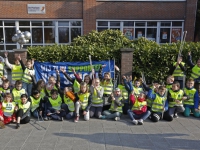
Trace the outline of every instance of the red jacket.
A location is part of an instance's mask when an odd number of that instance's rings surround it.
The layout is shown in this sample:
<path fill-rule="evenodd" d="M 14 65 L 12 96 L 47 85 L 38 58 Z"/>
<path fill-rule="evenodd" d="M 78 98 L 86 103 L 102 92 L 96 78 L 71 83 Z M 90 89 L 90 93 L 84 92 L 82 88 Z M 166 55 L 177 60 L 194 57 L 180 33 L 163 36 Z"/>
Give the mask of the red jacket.
<path fill-rule="evenodd" d="M 140 109 L 142 110 L 133 110 L 134 113 L 139 115 L 140 114 L 145 113 L 147 110 L 147 106 L 148 105 L 144 106 Z M 130 100 L 133 105 L 134 105 L 134 104 L 136 100 L 135 96 L 131 94 L 130 96 Z M 145 101 L 147 99 L 143 98 L 137 98 L 138 101 L 141 102 Z"/>

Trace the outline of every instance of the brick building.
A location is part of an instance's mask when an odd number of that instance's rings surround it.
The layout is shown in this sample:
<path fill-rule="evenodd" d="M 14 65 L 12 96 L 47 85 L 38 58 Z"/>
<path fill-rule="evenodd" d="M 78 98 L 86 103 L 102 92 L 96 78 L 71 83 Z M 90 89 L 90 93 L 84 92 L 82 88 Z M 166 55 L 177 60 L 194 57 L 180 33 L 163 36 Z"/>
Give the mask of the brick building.
<path fill-rule="evenodd" d="M 55 43 L 64 44 L 70 43 L 75 36 L 86 34 L 93 30 L 101 31 L 107 29 L 117 29 L 122 31 L 129 39 L 136 39 L 143 36 L 158 43 L 175 42 L 180 39 L 182 31 L 188 31 L 186 41 L 194 41 L 194 34 L 197 0 L 45 0 L 41 1 L 31 0 L 0 0 L 0 50 L 10 50 L 19 48 L 18 44 L 12 42 L 12 37 L 18 29 L 22 31 L 29 31 L 33 34 L 29 44 L 24 45 L 23 47 L 40 45 L 43 46 L 53 44 Z"/>

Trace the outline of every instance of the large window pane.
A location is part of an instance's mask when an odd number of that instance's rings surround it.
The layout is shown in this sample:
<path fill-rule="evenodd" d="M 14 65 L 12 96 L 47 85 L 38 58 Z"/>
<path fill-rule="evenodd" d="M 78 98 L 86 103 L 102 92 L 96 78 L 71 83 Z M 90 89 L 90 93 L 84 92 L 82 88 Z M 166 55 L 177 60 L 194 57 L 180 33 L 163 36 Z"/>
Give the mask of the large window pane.
<path fill-rule="evenodd" d="M 161 22 L 161 26 L 171 26 L 171 22 Z"/>
<path fill-rule="evenodd" d="M 44 26 L 55 26 L 55 21 L 44 21 Z"/>
<path fill-rule="evenodd" d="M 0 28 L 0 43 L 4 43 L 3 32 L 3 28 Z"/>
<path fill-rule="evenodd" d="M 161 28 L 160 31 L 160 43 L 169 43 L 170 41 L 170 28 Z"/>
<path fill-rule="evenodd" d="M 15 26 L 15 21 L 4 21 L 4 26 Z"/>
<path fill-rule="evenodd" d="M 59 27 L 58 29 L 59 39 L 59 43 L 69 43 L 69 28 L 63 27 Z"/>
<path fill-rule="evenodd" d="M 81 26 L 81 22 L 79 21 L 70 21 L 71 26 Z"/>
<path fill-rule="evenodd" d="M 4 45 L 0 45 L 0 50 L 4 50 Z"/>
<path fill-rule="evenodd" d="M 120 26 L 120 22 L 118 21 L 111 21 L 110 24 L 110 26 Z"/>
<path fill-rule="evenodd" d="M 32 21 L 32 26 L 42 26 L 42 21 Z"/>
<path fill-rule="evenodd" d="M 157 29 L 158 28 L 147 28 L 147 34 L 146 38 L 150 39 L 148 40 L 156 41 Z"/>
<path fill-rule="evenodd" d="M 54 28 L 44 28 L 44 37 L 45 43 L 55 43 L 55 32 Z"/>
<path fill-rule="evenodd" d="M 157 27 L 157 22 L 147 22 L 147 26 L 152 26 Z"/>
<path fill-rule="evenodd" d="M 33 28 L 32 31 L 32 43 L 43 43 L 43 35 L 42 28 Z"/>
<path fill-rule="evenodd" d="M 98 21 L 98 26 L 108 26 L 108 21 Z"/>
<path fill-rule="evenodd" d="M 30 26 L 30 21 L 19 21 L 19 26 Z"/>
<path fill-rule="evenodd" d="M 97 30 L 99 32 L 109 29 L 107 27 L 105 28 L 98 27 Z"/>
<path fill-rule="evenodd" d="M 182 26 L 182 22 L 178 21 L 173 21 L 172 24 L 172 26 Z"/>
<path fill-rule="evenodd" d="M 17 45 L 6 45 L 6 50 L 10 50 L 17 49 Z"/>
<path fill-rule="evenodd" d="M 13 35 L 15 34 L 16 30 L 15 28 L 5 28 L 5 42 L 8 43 L 13 43 L 12 38 Z"/>
<path fill-rule="evenodd" d="M 69 26 L 69 21 L 58 21 L 58 26 Z"/>
<path fill-rule="evenodd" d="M 145 26 L 145 22 L 135 22 L 135 26 Z"/>
<path fill-rule="evenodd" d="M 1 20 L 0 22 L 0 26 L 3 26 L 3 24 Z"/>
<path fill-rule="evenodd" d="M 71 40 L 72 42 L 74 38 L 78 36 L 81 36 L 81 28 L 71 28 Z"/>
<path fill-rule="evenodd" d="M 145 35 L 145 28 L 136 28 L 135 31 L 135 38 L 138 38 L 146 36 Z"/>
<path fill-rule="evenodd" d="M 134 21 L 124 21 L 124 26 L 134 26 Z"/>

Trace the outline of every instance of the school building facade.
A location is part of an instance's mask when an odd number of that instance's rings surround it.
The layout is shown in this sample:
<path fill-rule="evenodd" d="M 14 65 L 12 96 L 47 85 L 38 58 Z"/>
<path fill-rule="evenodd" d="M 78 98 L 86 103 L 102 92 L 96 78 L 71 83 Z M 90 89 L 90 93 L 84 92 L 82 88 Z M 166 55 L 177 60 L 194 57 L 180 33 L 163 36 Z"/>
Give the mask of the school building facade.
<path fill-rule="evenodd" d="M 31 32 L 32 36 L 29 43 L 24 45 L 24 49 L 28 46 L 41 46 L 50 45 L 55 43 L 62 44 L 67 44 L 71 43 L 74 37 L 86 34 L 94 30 L 101 31 L 107 29 L 113 29 L 120 30 L 130 39 L 136 39 L 142 36 L 161 44 L 166 42 L 171 43 L 180 40 L 182 32 L 187 31 L 186 41 L 194 41 L 194 35 L 197 3 L 197 0 L 45 0 L 41 1 L 31 0 L 0 0 L 0 50 L 11 50 L 19 48 L 19 44 L 12 42 L 12 37 L 16 32 L 16 30 L 27 31 Z"/>

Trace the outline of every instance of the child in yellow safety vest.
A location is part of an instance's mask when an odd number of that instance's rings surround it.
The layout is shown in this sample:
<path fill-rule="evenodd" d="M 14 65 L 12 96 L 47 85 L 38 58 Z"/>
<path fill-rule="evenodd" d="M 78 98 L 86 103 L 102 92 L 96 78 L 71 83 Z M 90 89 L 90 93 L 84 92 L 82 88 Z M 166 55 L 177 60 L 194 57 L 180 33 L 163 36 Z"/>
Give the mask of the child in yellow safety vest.
<path fill-rule="evenodd" d="M 15 83 L 15 88 L 12 89 L 13 101 L 17 104 L 22 101 L 21 100 L 20 98 L 22 94 L 26 94 L 25 88 L 24 90 L 22 87 L 22 81 L 21 80 L 17 80 Z"/>
<path fill-rule="evenodd" d="M 4 94 L 4 98 L 3 102 L 0 103 L 0 127 L 3 128 L 5 127 L 5 124 L 8 124 L 12 122 L 16 122 L 16 116 L 14 110 L 16 105 L 15 102 L 12 101 L 12 95 L 10 93 L 6 93 Z"/>
<path fill-rule="evenodd" d="M 4 59 L 1 55 L 0 58 L 0 86 L 2 84 L 3 80 L 7 78 L 7 70 L 5 68 Z"/>
<path fill-rule="evenodd" d="M 65 112 L 62 108 L 61 110 L 62 99 L 58 92 L 58 90 L 54 89 L 52 89 L 50 94 L 51 96 L 47 98 L 46 103 L 46 114 L 48 118 L 48 120 L 56 120 L 63 121 L 63 117 L 64 117 L 66 113 Z M 47 120 L 46 117 L 45 115 L 45 120 Z"/>
<path fill-rule="evenodd" d="M 169 90 L 172 88 L 172 85 L 174 81 L 174 76 L 170 75 L 167 77 L 166 84 L 166 89 Z"/>
<path fill-rule="evenodd" d="M 20 124 L 25 124 L 29 122 L 30 120 L 30 116 L 31 102 L 28 101 L 28 95 L 26 94 L 22 94 L 20 98 L 21 98 L 21 102 L 19 102 L 15 108 L 17 121 L 16 120 L 17 124 L 16 125 L 16 129 L 20 128 Z"/>
<path fill-rule="evenodd" d="M 128 114 L 133 124 L 135 125 L 140 124 L 138 125 L 143 125 L 143 121 L 147 119 L 151 113 L 150 112 L 147 108 L 146 96 L 144 92 L 141 92 L 137 97 L 133 94 L 130 95 L 130 102 L 131 100 L 133 104 L 132 108 L 127 111 Z"/>
<path fill-rule="evenodd" d="M 189 116 L 190 116 L 191 111 L 195 117 L 200 117 L 200 114 L 198 109 L 199 103 L 199 97 L 198 92 L 194 87 L 194 80 L 192 79 L 188 79 L 186 84 L 186 88 L 185 86 L 184 91 L 188 97 L 188 99 L 184 101 L 184 109 L 185 107 L 184 116 L 188 117 Z"/>
<path fill-rule="evenodd" d="M 38 118 L 40 116 L 42 116 L 42 112 L 44 111 L 44 102 L 42 97 L 39 91 L 38 90 L 34 90 L 32 93 L 32 96 L 29 97 L 28 101 L 32 102 L 31 103 L 31 113 L 33 117 Z"/>
<path fill-rule="evenodd" d="M 64 109 L 66 114 L 65 113 L 66 119 L 70 119 L 74 116 L 75 106 L 74 104 L 75 96 L 73 92 L 73 88 L 71 87 L 65 87 L 63 97 L 63 104 L 61 105 L 61 109 Z"/>
<path fill-rule="evenodd" d="M 102 86 L 100 86 L 100 82 L 99 78 L 95 78 L 97 79 L 94 79 L 94 86 L 93 84 L 90 88 L 90 90 L 92 97 L 92 104 L 90 108 L 90 116 L 91 118 L 95 116 L 96 118 L 100 118 L 98 117 L 101 116 L 102 111 L 103 107 L 103 94 L 104 90 Z"/>
<path fill-rule="evenodd" d="M 0 87 L 0 91 L 1 97 L 4 97 L 4 94 L 7 93 L 11 93 L 10 85 L 10 81 L 8 79 L 4 79 L 6 80 L 3 80 L 2 86 Z"/>
<path fill-rule="evenodd" d="M 92 103 L 92 96 L 88 91 L 87 84 L 84 82 L 83 81 L 80 85 L 80 91 L 77 93 L 75 95 L 76 99 L 75 97 L 75 117 L 74 122 L 78 122 L 79 120 L 80 115 L 79 111 L 81 110 L 83 115 L 84 115 L 84 120 L 88 121 L 90 117 L 89 115 L 89 111 Z"/>
<path fill-rule="evenodd" d="M 162 119 L 163 119 L 164 116 L 164 114 L 168 109 L 168 103 L 166 93 L 167 91 L 165 87 L 164 86 L 160 86 L 159 85 L 158 90 L 157 92 L 153 92 L 154 88 L 157 88 L 154 86 L 152 90 L 151 88 L 148 92 L 148 95 L 147 95 L 151 100 L 152 98 L 151 114 L 150 118 L 153 122 L 157 122 Z M 166 117 L 168 115 L 166 114 L 165 114 Z"/>
<path fill-rule="evenodd" d="M 112 93 L 108 100 L 111 104 L 111 106 L 109 110 L 105 110 L 103 111 L 103 115 L 98 118 L 102 119 L 114 119 L 115 121 L 120 120 L 121 115 L 122 113 L 122 109 L 124 101 L 122 96 L 121 94 L 121 90 L 118 88 L 117 88 L 114 90 L 114 94 Z"/>
<path fill-rule="evenodd" d="M 172 88 L 168 91 L 167 98 L 168 102 L 169 100 L 169 107 L 167 112 L 166 112 L 168 115 L 168 117 L 164 117 L 164 119 L 168 121 L 172 121 L 174 117 L 175 118 L 178 118 L 178 114 L 176 113 L 184 112 L 185 108 L 183 106 L 183 101 L 188 99 L 186 98 L 188 98 L 184 91 L 180 89 L 180 83 L 176 81 L 172 84 Z"/>

